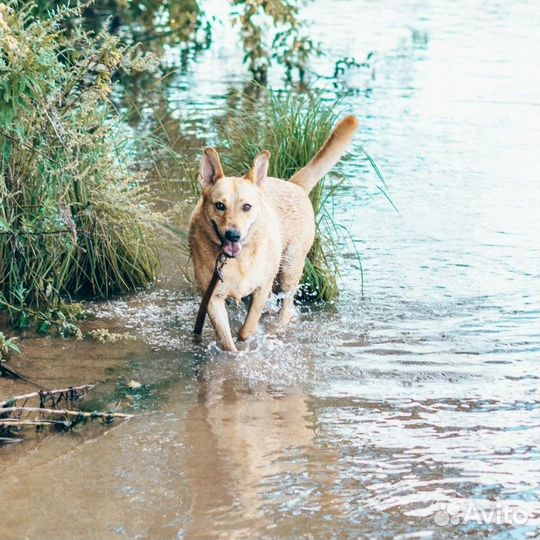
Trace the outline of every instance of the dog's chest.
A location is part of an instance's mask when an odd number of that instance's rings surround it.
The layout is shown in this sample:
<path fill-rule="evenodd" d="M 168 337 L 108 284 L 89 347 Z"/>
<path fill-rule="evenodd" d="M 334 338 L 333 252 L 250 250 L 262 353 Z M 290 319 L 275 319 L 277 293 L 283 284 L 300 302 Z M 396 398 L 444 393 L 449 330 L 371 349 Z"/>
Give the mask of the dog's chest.
<path fill-rule="evenodd" d="M 262 264 L 251 260 L 242 261 L 240 257 L 238 260 L 232 260 L 227 263 L 223 270 L 223 281 L 221 289 L 222 293 L 226 296 L 238 300 L 251 294 L 256 289 L 264 285 L 275 276 L 277 270 L 274 265 L 266 264 Z"/>

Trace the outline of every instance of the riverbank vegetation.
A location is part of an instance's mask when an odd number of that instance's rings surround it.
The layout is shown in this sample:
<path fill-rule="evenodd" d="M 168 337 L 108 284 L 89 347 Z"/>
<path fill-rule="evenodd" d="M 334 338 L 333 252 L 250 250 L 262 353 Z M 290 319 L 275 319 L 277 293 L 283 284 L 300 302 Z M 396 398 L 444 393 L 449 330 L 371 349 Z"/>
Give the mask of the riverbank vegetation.
<path fill-rule="evenodd" d="M 38 325 L 38 331 L 46 333 L 53 324 L 65 335 L 77 332 L 76 321 L 82 310 L 68 300 L 83 296 L 102 297 L 146 286 L 155 279 L 158 263 L 155 241 L 155 232 L 163 217 L 154 210 L 142 175 L 136 171 L 135 158 L 129 151 L 129 136 L 109 99 L 112 91 L 112 77 L 119 70 L 134 71 L 145 69 L 145 59 L 104 31 L 95 36 L 75 28 L 66 33 L 61 26 L 66 19 L 80 14 L 79 9 L 61 8 L 49 19 L 34 18 L 32 6 L 25 8 L 14 4 L 0 4 L 0 197 L 0 308 L 14 326 L 23 330 L 34 320 Z"/>

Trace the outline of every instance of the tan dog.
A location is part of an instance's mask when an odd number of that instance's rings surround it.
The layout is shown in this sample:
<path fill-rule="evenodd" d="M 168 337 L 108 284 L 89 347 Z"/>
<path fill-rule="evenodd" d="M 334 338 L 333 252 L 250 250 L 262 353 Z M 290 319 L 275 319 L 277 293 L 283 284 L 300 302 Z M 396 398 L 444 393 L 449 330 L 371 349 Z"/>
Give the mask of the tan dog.
<path fill-rule="evenodd" d="M 223 270 L 223 282 L 218 284 L 208 306 L 208 313 L 220 346 L 227 351 L 237 352 L 231 333 L 225 302 L 227 298 L 240 299 L 252 294 L 252 301 L 245 321 L 238 335 L 240 340 L 246 340 L 255 333 L 264 305 L 277 278 L 281 292 L 285 293 L 279 316 L 280 324 L 287 325 L 292 317 L 294 294 L 301 278 L 306 256 L 313 243 L 315 235 L 314 212 L 308 195 L 315 185 L 334 166 L 345 151 L 357 128 L 357 119 L 350 115 L 339 123 L 333 133 L 314 158 L 288 181 L 267 177 L 270 154 L 265 150 L 257 156 L 250 171 L 243 177 L 229 177 L 224 175 L 217 150 L 208 147 L 202 160 L 199 181 L 202 188 L 202 195 L 191 216 L 189 238 L 196 280 L 201 291 L 205 291 L 212 277 L 217 256 L 222 250 L 229 258 Z"/>

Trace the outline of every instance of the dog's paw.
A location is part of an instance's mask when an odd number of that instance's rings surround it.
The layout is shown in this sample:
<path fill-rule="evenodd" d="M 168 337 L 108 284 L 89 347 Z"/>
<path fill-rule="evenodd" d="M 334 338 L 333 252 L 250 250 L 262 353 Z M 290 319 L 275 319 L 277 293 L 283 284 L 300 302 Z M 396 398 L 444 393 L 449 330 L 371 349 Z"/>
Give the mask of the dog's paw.
<path fill-rule="evenodd" d="M 283 330 L 284 329 L 290 324 L 290 323 L 293 319 L 295 315 L 295 313 L 293 309 L 288 310 L 282 309 L 279 314 L 278 321 L 279 319 L 279 324 Z"/>
<path fill-rule="evenodd" d="M 238 350 L 234 342 L 231 340 L 230 342 L 224 343 L 218 343 L 219 348 L 226 352 L 236 353 L 239 351 Z"/>
<path fill-rule="evenodd" d="M 255 334 L 255 330 L 250 330 L 243 326 L 240 330 L 238 334 L 238 338 L 240 341 L 244 341 L 248 339 L 254 335 Z"/>

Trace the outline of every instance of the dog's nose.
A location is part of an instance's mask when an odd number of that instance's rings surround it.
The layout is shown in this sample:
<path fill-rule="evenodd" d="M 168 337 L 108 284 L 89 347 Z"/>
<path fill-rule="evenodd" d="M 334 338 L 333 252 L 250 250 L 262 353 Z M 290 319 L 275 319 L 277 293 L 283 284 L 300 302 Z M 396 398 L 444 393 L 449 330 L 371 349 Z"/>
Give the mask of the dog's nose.
<path fill-rule="evenodd" d="M 239 231 L 235 230 L 229 230 L 225 232 L 225 238 L 226 240 L 234 243 L 239 241 L 241 237 L 241 233 Z"/>

